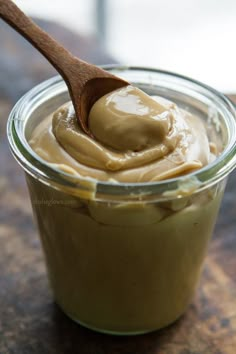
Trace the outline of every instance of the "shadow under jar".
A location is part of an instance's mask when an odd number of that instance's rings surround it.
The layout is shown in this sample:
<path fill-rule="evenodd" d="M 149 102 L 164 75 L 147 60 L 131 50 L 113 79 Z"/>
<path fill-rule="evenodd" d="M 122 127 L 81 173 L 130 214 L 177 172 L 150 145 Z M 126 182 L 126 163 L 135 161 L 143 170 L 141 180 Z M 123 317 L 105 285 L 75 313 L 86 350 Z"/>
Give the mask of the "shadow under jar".
<path fill-rule="evenodd" d="M 23 97 L 16 105 L 8 120 L 8 136 L 12 152 L 25 172 L 33 209 L 44 251 L 50 281 L 56 302 L 69 317 L 88 328 L 112 334 L 137 334 L 152 331 L 166 326 L 176 320 L 185 310 L 192 299 L 199 279 L 207 246 L 213 230 L 228 175 L 235 168 L 236 136 L 235 111 L 228 99 L 216 91 L 196 81 L 171 73 L 147 68 L 115 67 L 106 68 L 149 94 L 162 96 L 176 103 L 182 108 L 202 118 L 205 123 L 210 140 L 219 146 L 222 151 L 214 161 L 198 171 L 176 178 L 157 182 L 137 183 L 120 183 L 104 182 L 78 177 L 62 171 L 40 158 L 31 148 L 28 143 L 33 130 L 41 121 L 69 99 L 67 89 L 61 78 L 56 77 L 37 86 Z"/>

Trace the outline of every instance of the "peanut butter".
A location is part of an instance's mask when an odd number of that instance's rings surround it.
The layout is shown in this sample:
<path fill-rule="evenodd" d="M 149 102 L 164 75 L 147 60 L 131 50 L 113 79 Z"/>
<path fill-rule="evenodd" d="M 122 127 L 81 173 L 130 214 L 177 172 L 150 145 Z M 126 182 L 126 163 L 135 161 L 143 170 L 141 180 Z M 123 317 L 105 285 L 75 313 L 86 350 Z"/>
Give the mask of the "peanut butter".
<path fill-rule="evenodd" d="M 179 190 L 163 191 L 164 200 L 149 201 L 144 199 L 123 201 L 113 200 L 111 196 L 104 200 L 72 194 L 63 185 L 56 189 L 28 175 L 27 180 L 47 262 L 49 276 L 56 301 L 71 318 L 90 328 L 111 333 L 132 334 L 148 332 L 165 326 L 176 320 L 185 310 L 191 300 L 199 278 L 204 257 L 216 218 L 225 185 L 223 181 L 200 192 L 195 193 L 201 181 L 191 179 L 183 185 L 179 184 Z M 187 174 L 208 165 L 219 153 L 217 144 L 209 139 L 204 123 L 199 117 L 180 108 L 174 103 L 160 97 L 151 97 L 134 87 L 130 86 L 103 96 L 92 108 L 87 122 L 92 136 L 86 135 L 80 128 L 71 103 L 66 103 L 55 112 L 42 120 L 34 130 L 29 143 L 35 152 L 48 163 L 69 174 L 92 178 L 99 181 L 108 181 L 112 184 L 122 182 L 144 182 L 157 181 Z"/>
<path fill-rule="evenodd" d="M 131 85 L 110 93 L 98 100 L 92 108 L 89 117 L 88 124 L 93 137 L 86 135 L 79 126 L 71 103 L 67 103 L 61 107 L 53 114 L 42 121 L 34 131 L 29 143 L 36 153 L 48 162 L 56 164 L 58 168 L 66 165 L 72 168 L 72 172 L 84 177 L 91 177 L 102 181 L 112 180 L 118 182 L 144 182 L 161 180 L 187 174 L 208 164 L 214 157 L 210 150 L 211 145 L 208 140 L 206 130 L 201 119 L 177 107 L 177 105 L 160 97 L 151 97 Z"/>

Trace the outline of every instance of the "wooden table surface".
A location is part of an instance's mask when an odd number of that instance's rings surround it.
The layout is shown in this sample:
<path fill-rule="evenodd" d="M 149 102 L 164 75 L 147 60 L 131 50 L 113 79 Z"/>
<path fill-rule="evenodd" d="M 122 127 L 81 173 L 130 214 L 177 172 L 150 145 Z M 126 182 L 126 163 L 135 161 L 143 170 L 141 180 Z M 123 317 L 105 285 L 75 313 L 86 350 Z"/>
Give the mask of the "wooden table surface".
<path fill-rule="evenodd" d="M 40 81 L 55 74 L 51 68 L 41 56 L 3 23 L 0 23 L 0 189 L 0 354 L 144 354 L 236 354 L 236 209 L 236 170 L 230 177 L 214 235 L 205 264 L 199 288 L 193 301 L 185 315 L 174 324 L 163 330 L 136 337 L 118 337 L 99 334 L 83 328 L 74 323 L 63 314 L 54 303 L 49 289 L 41 247 L 32 219 L 31 208 L 22 170 L 10 154 L 5 131 L 5 126 L 10 109 L 21 95 Z M 93 39 L 80 37 L 55 25 L 42 22 L 43 26 L 76 54 L 91 62 L 100 63 L 110 63 L 113 59 L 106 55 Z"/>

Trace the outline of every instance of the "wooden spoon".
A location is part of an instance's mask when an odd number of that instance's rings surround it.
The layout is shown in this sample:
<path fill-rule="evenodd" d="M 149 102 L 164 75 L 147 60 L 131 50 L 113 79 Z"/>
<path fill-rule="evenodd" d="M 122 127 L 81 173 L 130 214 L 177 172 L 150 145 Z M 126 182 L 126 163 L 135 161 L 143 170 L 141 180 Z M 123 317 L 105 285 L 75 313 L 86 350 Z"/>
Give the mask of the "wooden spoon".
<path fill-rule="evenodd" d="M 45 32 L 39 27 L 27 16 L 10 0 L 0 0 L 0 17 L 24 37 L 50 62 L 63 78 L 68 88 L 74 107 L 77 118 L 84 132 L 90 135 L 87 122 L 89 112 L 93 104 L 102 96 L 114 90 L 128 85 L 128 82 L 125 81 L 98 67 L 87 63 L 74 56 Z"/>

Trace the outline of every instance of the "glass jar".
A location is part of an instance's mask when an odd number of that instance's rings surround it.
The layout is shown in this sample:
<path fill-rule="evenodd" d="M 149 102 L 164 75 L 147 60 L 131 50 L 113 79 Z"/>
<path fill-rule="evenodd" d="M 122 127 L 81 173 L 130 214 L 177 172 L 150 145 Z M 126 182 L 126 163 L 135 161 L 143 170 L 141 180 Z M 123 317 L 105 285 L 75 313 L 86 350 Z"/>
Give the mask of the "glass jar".
<path fill-rule="evenodd" d="M 177 103 L 180 107 L 199 116 L 204 120 L 211 141 L 221 145 L 222 152 L 213 162 L 199 170 L 184 176 L 158 182 L 142 183 L 121 183 L 103 182 L 87 178 L 80 178 L 65 171 L 58 170 L 55 166 L 42 160 L 31 148 L 28 143 L 33 130 L 39 122 L 69 100 L 68 92 L 65 84 L 60 77 L 56 77 L 41 84 L 26 94 L 15 106 L 8 120 L 8 135 L 10 146 L 14 156 L 25 171 L 33 209 L 44 251 L 50 281 L 56 302 L 69 317 L 81 324 L 94 330 L 116 334 L 135 334 L 149 332 L 166 326 L 181 316 L 192 299 L 199 279 L 207 246 L 213 230 L 228 175 L 235 168 L 236 136 L 235 111 L 228 99 L 213 89 L 193 80 L 176 74 L 147 68 L 125 67 L 105 67 L 151 95 L 159 95 Z"/>

